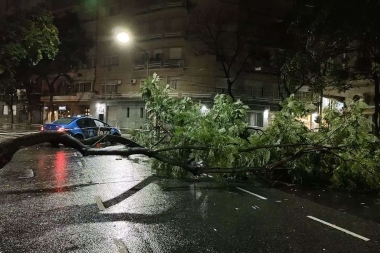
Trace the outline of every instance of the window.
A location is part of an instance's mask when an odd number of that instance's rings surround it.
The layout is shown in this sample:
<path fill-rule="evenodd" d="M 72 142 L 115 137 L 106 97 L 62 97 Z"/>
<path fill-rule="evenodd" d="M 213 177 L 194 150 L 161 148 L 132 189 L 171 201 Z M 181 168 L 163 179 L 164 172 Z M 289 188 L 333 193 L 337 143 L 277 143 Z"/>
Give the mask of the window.
<path fill-rule="evenodd" d="M 85 62 L 80 62 L 78 67 L 80 68 L 78 69 L 83 69 L 94 68 L 94 57 L 88 57 Z"/>
<path fill-rule="evenodd" d="M 128 106 L 127 111 L 127 118 L 131 117 L 130 116 L 130 108 Z"/>
<path fill-rule="evenodd" d="M 106 84 L 102 85 L 102 92 L 103 94 L 107 94 L 118 93 L 118 86 L 114 84 Z"/>
<path fill-rule="evenodd" d="M 15 116 L 17 112 L 17 106 L 16 105 L 12 105 L 13 116 L 14 115 Z"/>
<path fill-rule="evenodd" d="M 60 82 L 62 83 L 57 84 L 56 95 L 60 96 L 66 96 L 75 95 L 75 85 L 70 83 L 64 82 Z"/>
<path fill-rule="evenodd" d="M 106 124 L 98 120 L 94 120 L 97 127 L 103 127 L 108 126 Z"/>
<path fill-rule="evenodd" d="M 170 48 L 169 51 L 169 59 L 175 60 L 182 59 L 182 48 Z"/>
<path fill-rule="evenodd" d="M 119 65 L 119 56 L 117 55 L 113 55 L 115 56 L 107 56 L 102 59 L 102 66 L 115 66 Z"/>
<path fill-rule="evenodd" d="M 91 82 L 79 82 L 81 83 L 76 83 L 75 86 L 75 92 L 91 92 Z"/>
<path fill-rule="evenodd" d="M 263 127 L 263 113 L 261 112 L 251 112 L 249 113 L 248 114 L 249 120 L 249 124 L 252 126 L 259 127 Z"/>
<path fill-rule="evenodd" d="M 3 115 L 8 115 L 9 109 L 8 105 L 3 105 Z"/>
<path fill-rule="evenodd" d="M 180 83 L 180 78 L 178 77 L 169 77 L 168 80 L 168 84 L 169 84 L 171 89 L 177 89 Z"/>
<path fill-rule="evenodd" d="M 146 62 L 148 59 L 149 55 L 148 55 L 149 53 L 149 51 L 147 51 L 148 54 L 147 54 L 144 52 L 140 52 L 140 53 L 137 60 L 139 63 L 146 63 Z"/>
<path fill-rule="evenodd" d="M 77 121 L 77 125 L 81 128 L 85 128 L 96 127 L 96 125 L 93 119 L 89 118 L 85 118 L 81 119 Z"/>
<path fill-rule="evenodd" d="M 85 114 L 86 116 L 90 116 L 90 109 L 88 108 L 85 109 Z"/>
<path fill-rule="evenodd" d="M 55 124 L 69 124 L 73 121 L 75 120 L 71 118 L 62 118 L 60 119 L 59 119 L 53 122 Z"/>
<path fill-rule="evenodd" d="M 144 108 L 140 108 L 140 118 L 143 118 L 144 116 Z"/>
<path fill-rule="evenodd" d="M 164 57 L 163 50 L 161 49 L 155 49 L 154 52 L 154 60 L 157 61 L 162 61 L 164 60 L 163 55 Z"/>

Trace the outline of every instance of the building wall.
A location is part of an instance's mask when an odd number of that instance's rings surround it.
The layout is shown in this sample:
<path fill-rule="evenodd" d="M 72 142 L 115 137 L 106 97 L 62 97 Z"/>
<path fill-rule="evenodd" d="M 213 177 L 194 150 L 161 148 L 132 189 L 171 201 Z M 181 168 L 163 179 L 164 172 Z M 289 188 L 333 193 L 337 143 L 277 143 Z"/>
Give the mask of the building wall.
<path fill-rule="evenodd" d="M 195 56 L 192 42 L 188 41 L 186 35 L 188 21 L 187 0 L 164 0 L 159 2 L 151 0 L 111 0 L 83 1 L 83 5 L 75 5 L 73 0 L 62 1 L 50 0 L 46 4 L 55 14 L 63 14 L 65 10 L 73 10 L 78 12 L 84 28 L 89 36 L 95 39 L 96 45 L 87 53 L 89 61 L 70 74 L 75 83 L 90 83 L 90 89 L 83 93 L 75 92 L 71 94 L 55 94 L 53 100 L 56 119 L 60 114 L 65 115 L 83 114 L 88 113 L 97 118 L 103 117 L 104 121 L 122 128 L 141 128 L 146 121 L 145 106 L 139 94 L 140 85 L 146 78 L 148 73 L 144 59 L 145 51 L 149 54 L 149 77 L 156 73 L 161 77 L 163 82 L 171 84 L 173 95 L 188 95 L 207 104 L 218 93 L 227 93 L 226 80 L 222 73 L 218 70 L 218 65 L 214 56 Z M 261 114 L 264 129 L 268 124 L 269 116 L 263 117 L 273 111 L 278 110 L 279 96 L 277 86 L 277 77 L 258 73 L 244 76 L 234 84 L 234 94 L 250 106 L 251 112 Z M 44 121 L 48 120 L 46 110 L 49 100 L 46 84 L 42 83 L 42 95 L 41 100 L 44 104 Z M 131 34 L 131 42 L 123 44 L 115 40 L 117 33 L 125 30 Z M 197 1 L 200 6 L 230 4 L 225 1 L 213 0 Z M 27 8 L 44 1 L 35 0 L 33 1 L 21 1 L 21 5 Z M 170 59 L 178 50 L 173 48 L 182 48 L 182 53 L 174 59 Z M 0 0 L 1 13 L 7 13 L 4 7 L 5 0 Z M 57 81 L 56 86 L 66 83 L 64 79 Z M 59 111 L 59 107 L 66 106 L 66 112 Z M 141 117 L 141 108 L 143 108 L 143 117 Z M 129 107 L 129 117 L 126 116 Z M 237 8 L 235 4 L 230 8 Z"/>

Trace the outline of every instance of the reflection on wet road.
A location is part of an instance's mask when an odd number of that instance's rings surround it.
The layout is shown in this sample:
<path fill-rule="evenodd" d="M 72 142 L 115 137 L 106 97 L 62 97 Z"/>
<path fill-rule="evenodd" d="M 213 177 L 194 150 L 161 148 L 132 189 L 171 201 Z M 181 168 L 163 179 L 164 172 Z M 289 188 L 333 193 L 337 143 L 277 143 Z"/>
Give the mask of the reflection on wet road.
<path fill-rule="evenodd" d="M 147 162 L 143 157 L 135 156 L 128 159 L 117 156 L 97 157 L 83 157 L 76 151 L 62 147 L 57 149 L 46 146 L 35 146 L 17 153 L 13 161 L 0 171 L 0 252 L 201 252 L 379 252 L 380 225 L 373 221 L 345 213 L 285 192 L 239 183 L 227 186 L 208 179 L 188 180 L 178 180 L 158 178 L 152 175 Z M 100 202 L 105 210 L 99 210 Z"/>

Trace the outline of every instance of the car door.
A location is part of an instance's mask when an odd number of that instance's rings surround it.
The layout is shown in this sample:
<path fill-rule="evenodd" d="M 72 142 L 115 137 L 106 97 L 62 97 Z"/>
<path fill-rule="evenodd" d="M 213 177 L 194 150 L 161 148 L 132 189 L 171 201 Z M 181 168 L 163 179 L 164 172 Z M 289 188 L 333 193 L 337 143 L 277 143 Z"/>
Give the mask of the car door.
<path fill-rule="evenodd" d="M 94 120 L 94 121 L 100 133 L 100 135 L 107 134 L 109 133 L 112 128 L 107 124 L 99 120 L 95 119 Z"/>
<path fill-rule="evenodd" d="M 93 137 L 97 135 L 97 128 L 95 123 L 93 119 L 89 118 L 82 118 L 84 119 L 80 119 L 77 124 L 81 127 L 82 131 L 83 134 L 86 139 L 89 138 Z"/>

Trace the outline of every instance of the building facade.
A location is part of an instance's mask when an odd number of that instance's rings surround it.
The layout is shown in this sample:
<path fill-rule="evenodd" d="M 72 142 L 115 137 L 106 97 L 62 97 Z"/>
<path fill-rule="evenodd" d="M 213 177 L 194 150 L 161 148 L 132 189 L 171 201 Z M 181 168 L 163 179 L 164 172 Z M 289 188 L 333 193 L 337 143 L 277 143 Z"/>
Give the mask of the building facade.
<path fill-rule="evenodd" d="M 188 41 L 187 34 L 189 24 L 189 0 L 111 0 L 81 1 L 67 0 L 63 1 L 47 0 L 0 0 L 1 15 L 11 14 L 17 8 L 26 9 L 42 3 L 58 16 L 68 10 L 77 12 L 87 35 L 94 39 L 95 45 L 88 53 L 87 61 L 79 64 L 78 68 L 69 73 L 74 81 L 72 84 L 62 77 L 55 82 L 55 92 L 53 96 L 54 112 L 51 118 L 48 117 L 48 106 L 50 99 L 48 87 L 43 82 L 41 88 L 42 118 L 41 123 L 63 117 L 79 114 L 91 115 L 119 128 L 141 129 L 146 121 L 146 110 L 139 91 L 141 85 L 147 77 L 157 73 L 163 82 L 169 84 L 172 89 L 172 96 L 189 96 L 200 101 L 206 105 L 211 105 L 213 97 L 219 93 L 227 93 L 227 84 L 226 79 L 220 70 L 215 56 L 206 55 L 200 56 L 194 54 L 193 45 Z M 270 114 L 278 110 L 278 104 L 281 100 L 279 93 L 278 77 L 267 73 L 262 73 L 258 67 L 256 72 L 238 78 L 234 86 L 234 95 L 250 107 L 248 117 L 250 125 L 265 128 L 269 123 Z M 230 4 L 235 7 L 238 1 L 206 0 L 208 1 L 196 1 L 200 6 L 208 4 Z M 128 32 L 132 40 L 128 43 L 121 43 L 115 39 L 118 32 Z M 57 77 L 52 74 L 51 79 Z"/>

